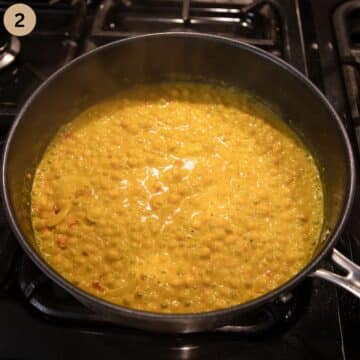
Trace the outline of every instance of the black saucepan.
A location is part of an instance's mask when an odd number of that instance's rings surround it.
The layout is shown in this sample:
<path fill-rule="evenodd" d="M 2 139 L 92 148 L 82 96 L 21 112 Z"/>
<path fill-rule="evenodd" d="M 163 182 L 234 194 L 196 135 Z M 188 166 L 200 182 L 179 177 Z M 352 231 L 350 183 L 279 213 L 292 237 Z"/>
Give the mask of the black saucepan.
<path fill-rule="evenodd" d="M 135 37 L 115 42 L 85 54 L 59 70 L 37 89 L 21 110 L 10 132 L 4 151 L 2 170 L 2 184 L 5 207 L 13 230 L 26 253 L 45 274 L 87 306 L 107 320 L 149 330 L 186 333 L 205 330 L 231 323 L 234 318 L 275 299 L 287 292 L 308 276 L 320 277 L 331 281 L 345 288 L 360 298 L 360 268 L 333 249 L 346 222 L 354 198 L 355 178 L 354 158 L 348 136 L 341 121 L 327 100 L 312 83 L 290 65 L 263 51 L 239 42 L 224 38 L 202 34 L 188 33 L 162 33 Z M 30 202 L 31 177 L 25 175 L 34 171 L 47 145 L 59 128 L 88 106 L 113 93 L 126 84 L 167 80 L 175 78 L 190 79 L 197 81 L 209 80 L 234 86 L 252 93 L 280 113 L 282 118 L 298 133 L 315 157 L 321 171 L 325 197 L 325 223 L 321 241 L 311 262 L 298 274 L 284 285 L 250 302 L 222 310 L 188 315 L 169 315 L 138 311 L 112 304 L 86 293 L 63 278 L 43 260 L 34 245 L 29 206 Z M 333 261 L 348 272 L 348 276 L 341 276 L 319 268 L 320 260 L 332 257 Z"/>

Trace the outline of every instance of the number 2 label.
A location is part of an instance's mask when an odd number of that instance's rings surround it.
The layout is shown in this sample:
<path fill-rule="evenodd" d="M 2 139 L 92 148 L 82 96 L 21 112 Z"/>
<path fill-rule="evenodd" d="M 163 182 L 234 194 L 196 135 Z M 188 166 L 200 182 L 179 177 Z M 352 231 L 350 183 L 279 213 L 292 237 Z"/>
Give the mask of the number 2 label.
<path fill-rule="evenodd" d="M 4 14 L 3 20 L 5 28 L 11 35 L 18 36 L 25 36 L 29 34 L 34 30 L 36 23 L 36 15 L 33 9 L 29 5 L 18 3 L 19 4 L 14 4 L 7 8 Z"/>
<path fill-rule="evenodd" d="M 19 19 L 15 22 L 15 27 L 21 27 L 23 28 L 25 26 L 23 22 L 23 21 L 25 17 L 23 13 L 16 13 L 14 17 Z"/>

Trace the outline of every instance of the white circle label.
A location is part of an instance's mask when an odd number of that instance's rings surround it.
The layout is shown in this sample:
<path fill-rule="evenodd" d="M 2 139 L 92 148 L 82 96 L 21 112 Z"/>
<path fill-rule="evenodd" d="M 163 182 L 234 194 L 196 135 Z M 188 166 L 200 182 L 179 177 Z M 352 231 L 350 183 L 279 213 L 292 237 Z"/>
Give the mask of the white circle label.
<path fill-rule="evenodd" d="M 26 4 L 20 3 L 12 5 L 8 8 L 6 10 L 3 17 L 3 22 L 6 29 L 9 33 L 15 36 L 25 36 L 32 32 L 35 27 L 36 23 L 36 15 L 32 8 Z"/>

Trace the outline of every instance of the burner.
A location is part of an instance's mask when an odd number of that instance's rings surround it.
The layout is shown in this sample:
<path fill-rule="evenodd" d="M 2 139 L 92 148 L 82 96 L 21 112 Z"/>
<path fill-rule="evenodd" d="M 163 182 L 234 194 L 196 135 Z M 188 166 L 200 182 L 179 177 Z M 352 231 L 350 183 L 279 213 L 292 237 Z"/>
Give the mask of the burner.
<path fill-rule="evenodd" d="M 100 4 L 91 27 L 86 47 L 86 51 L 114 40 L 144 33 L 150 33 L 168 31 L 183 31 L 202 32 L 235 38 L 260 47 L 291 62 L 302 71 L 305 72 L 305 60 L 300 48 L 289 46 L 290 37 L 300 45 L 302 40 L 299 32 L 290 27 L 290 24 L 298 22 L 298 15 L 287 1 L 280 5 L 274 1 L 223 0 L 214 2 L 201 0 L 155 0 L 150 2 L 146 0 L 121 1 L 113 0 L 104 0 Z M 282 16 L 283 11 L 287 12 L 287 17 Z"/>
<path fill-rule="evenodd" d="M 21 47 L 19 39 L 16 37 L 12 36 L 5 31 L 5 29 L 1 29 L 3 30 L 0 30 L 0 69 L 4 68 L 11 64 L 19 53 Z"/>
<path fill-rule="evenodd" d="M 21 39 L 21 53 L 19 40 L 15 37 L 10 36 L 2 27 L 0 31 L 0 68 L 4 68 L 0 72 L 0 116 L 9 114 L 16 115 L 24 102 L 41 83 L 56 70 L 79 55 L 82 45 L 82 40 L 86 27 L 86 8 L 84 0 L 80 0 L 73 6 L 66 4 L 57 4 L 49 7 L 48 2 L 32 4 L 37 16 L 37 23 L 33 32 Z M 0 0 L 0 19 L 6 8 L 2 1 Z"/>

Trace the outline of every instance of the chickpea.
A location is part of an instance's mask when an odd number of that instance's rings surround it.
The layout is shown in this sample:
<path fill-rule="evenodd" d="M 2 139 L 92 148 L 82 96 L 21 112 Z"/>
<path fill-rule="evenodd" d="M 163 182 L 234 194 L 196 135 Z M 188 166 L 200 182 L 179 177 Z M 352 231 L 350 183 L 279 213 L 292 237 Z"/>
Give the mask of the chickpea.
<path fill-rule="evenodd" d="M 198 251 L 200 258 L 205 259 L 209 259 L 211 255 L 211 250 L 207 247 L 203 247 L 198 250 Z"/>
<path fill-rule="evenodd" d="M 114 262 L 114 261 L 118 260 L 119 256 L 119 254 L 117 250 L 112 248 L 108 248 L 105 254 L 105 260 L 110 262 Z"/>

